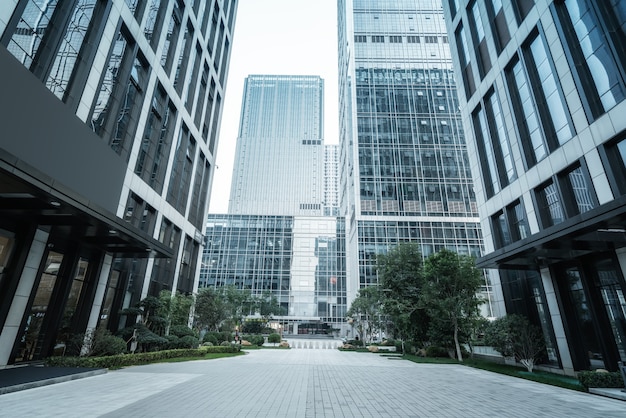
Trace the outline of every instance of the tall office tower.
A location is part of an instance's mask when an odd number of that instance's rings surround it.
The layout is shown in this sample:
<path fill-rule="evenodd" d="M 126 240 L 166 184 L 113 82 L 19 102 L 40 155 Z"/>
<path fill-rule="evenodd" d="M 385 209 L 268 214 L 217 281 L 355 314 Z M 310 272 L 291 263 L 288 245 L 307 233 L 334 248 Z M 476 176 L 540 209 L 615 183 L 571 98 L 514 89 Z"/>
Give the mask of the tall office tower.
<path fill-rule="evenodd" d="M 339 216 L 339 195 L 338 191 L 339 183 L 339 149 L 338 145 L 325 145 L 324 148 L 323 175 L 324 189 L 323 187 L 323 216 Z"/>
<path fill-rule="evenodd" d="M 340 155 L 342 170 L 341 189 L 342 211 L 347 223 L 347 254 L 349 261 L 349 294 L 352 299 L 358 289 L 378 282 L 375 267 L 375 256 L 402 242 L 412 241 L 420 244 L 423 257 L 445 248 L 463 254 L 479 256 L 481 252 L 481 236 L 464 135 L 461 125 L 455 80 L 440 1 L 396 0 L 339 0 Z M 487 303 L 485 315 L 492 316 Z"/>
<path fill-rule="evenodd" d="M 322 214 L 323 189 L 322 172 L 324 154 L 323 141 L 323 80 L 318 76 L 272 75 L 253 75 L 246 77 L 229 204 L 229 214 L 312 216 Z"/>
<path fill-rule="evenodd" d="M 485 254 L 478 262 L 479 266 L 492 269 L 493 276 L 500 281 L 507 312 L 524 314 L 543 329 L 548 349 L 546 362 L 571 374 L 578 370 L 601 368 L 616 370 L 619 361 L 626 361 L 626 220 L 626 32 L 626 4 L 616 1 L 568 0 L 468 1 L 444 1 L 455 65 L 463 83 L 460 100 L 485 242 Z"/>
<path fill-rule="evenodd" d="M 214 166 L 218 132 L 237 5 L 235 0 L 70 0 L 66 1 L 12 0 L 0 6 L 0 126 L 0 325 L 0 365 L 40 359 L 63 350 L 70 336 L 101 326 L 115 331 L 136 319 L 119 314 L 120 310 L 164 289 L 189 293 L 196 289 L 202 236 Z"/>

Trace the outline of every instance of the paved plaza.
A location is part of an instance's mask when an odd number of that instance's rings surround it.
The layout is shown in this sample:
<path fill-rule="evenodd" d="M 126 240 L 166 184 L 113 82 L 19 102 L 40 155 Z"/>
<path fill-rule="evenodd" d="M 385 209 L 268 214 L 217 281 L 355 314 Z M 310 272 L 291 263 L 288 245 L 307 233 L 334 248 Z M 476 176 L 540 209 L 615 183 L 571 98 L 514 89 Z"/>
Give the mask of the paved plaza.
<path fill-rule="evenodd" d="M 626 402 L 559 388 L 462 366 L 419 364 L 370 353 L 342 352 L 332 349 L 294 349 L 290 350 L 254 350 L 240 357 L 130 367 L 100 375 L 17 392 L 0 395 L 0 416 L 8 417 L 340 417 L 626 417 Z"/>

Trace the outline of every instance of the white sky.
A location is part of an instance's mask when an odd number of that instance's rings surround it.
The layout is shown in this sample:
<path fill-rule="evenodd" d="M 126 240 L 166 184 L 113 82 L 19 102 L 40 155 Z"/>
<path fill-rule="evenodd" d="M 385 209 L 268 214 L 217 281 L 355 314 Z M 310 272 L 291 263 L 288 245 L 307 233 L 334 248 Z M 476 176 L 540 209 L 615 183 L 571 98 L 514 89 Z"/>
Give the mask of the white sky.
<path fill-rule="evenodd" d="M 337 83 L 337 37 L 336 0 L 240 0 L 235 25 L 228 79 L 224 100 L 224 106 L 216 160 L 217 166 L 212 188 L 209 211 L 216 214 L 227 212 L 236 142 L 238 131 L 244 80 L 250 74 L 303 75 L 320 75 L 324 80 L 324 139 L 327 144 L 338 143 Z"/>

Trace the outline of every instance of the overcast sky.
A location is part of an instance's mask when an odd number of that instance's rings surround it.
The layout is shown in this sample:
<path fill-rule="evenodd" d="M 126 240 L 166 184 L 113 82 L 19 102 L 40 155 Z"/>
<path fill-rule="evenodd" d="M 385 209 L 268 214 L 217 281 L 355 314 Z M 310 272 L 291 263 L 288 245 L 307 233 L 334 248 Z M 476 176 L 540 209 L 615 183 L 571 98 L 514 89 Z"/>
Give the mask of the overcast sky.
<path fill-rule="evenodd" d="M 302 75 L 319 75 L 324 79 L 325 89 L 324 112 L 324 139 L 327 144 L 337 143 L 338 138 L 337 93 L 337 35 L 336 0 L 240 0 L 234 33 L 217 156 L 217 163 L 210 201 L 210 213 L 227 213 L 235 149 L 238 131 L 244 80 L 249 74 Z"/>

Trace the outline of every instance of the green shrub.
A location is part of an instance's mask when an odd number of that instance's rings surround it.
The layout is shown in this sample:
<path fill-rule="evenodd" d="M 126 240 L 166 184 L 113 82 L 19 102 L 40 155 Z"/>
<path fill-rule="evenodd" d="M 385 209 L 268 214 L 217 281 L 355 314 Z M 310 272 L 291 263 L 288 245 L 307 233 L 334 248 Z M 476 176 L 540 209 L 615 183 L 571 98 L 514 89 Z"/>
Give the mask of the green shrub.
<path fill-rule="evenodd" d="M 172 326 L 170 329 L 170 335 L 174 335 L 180 338 L 187 336 L 197 337 L 197 334 L 193 330 L 188 327 L 184 325 L 175 325 L 177 326 Z"/>
<path fill-rule="evenodd" d="M 274 344 L 279 343 L 281 342 L 281 338 L 280 334 L 276 333 L 273 333 L 268 336 L 268 342 Z"/>
<path fill-rule="evenodd" d="M 261 335 L 249 335 L 242 337 L 245 340 L 249 341 L 252 345 L 261 346 L 264 344 L 265 340 L 263 336 Z"/>
<path fill-rule="evenodd" d="M 429 346 L 426 350 L 426 355 L 427 357 L 440 358 L 445 358 L 450 357 L 447 349 L 437 346 Z"/>
<path fill-rule="evenodd" d="M 197 348 L 199 344 L 199 339 L 192 335 L 187 335 L 180 338 L 180 343 L 182 347 L 179 348 L 193 348 L 193 349 Z"/>
<path fill-rule="evenodd" d="M 234 345 L 230 342 L 226 341 L 222 341 L 220 344 L 220 346 L 224 347 L 228 347 L 232 345 Z"/>
<path fill-rule="evenodd" d="M 346 342 L 350 345 L 357 347 L 363 347 L 364 345 L 364 344 L 362 340 L 349 340 Z"/>
<path fill-rule="evenodd" d="M 620 372 L 608 372 L 586 371 L 582 371 L 578 373 L 578 378 L 580 382 L 586 389 L 593 388 L 621 388 L 625 387 L 625 383 L 623 380 Z"/>
<path fill-rule="evenodd" d="M 127 350 L 127 345 L 125 340 L 119 337 L 112 335 L 109 331 L 100 335 L 94 339 L 92 355 L 95 356 L 103 356 L 121 354 L 125 353 Z"/>
<path fill-rule="evenodd" d="M 135 365 L 147 364 L 165 359 L 185 357 L 202 357 L 209 353 L 232 353 L 239 352 L 239 346 L 230 345 L 227 347 L 203 347 L 200 349 L 176 349 L 134 354 L 123 354 L 101 357 L 50 357 L 46 359 L 46 366 L 67 367 L 111 368 L 117 368 Z"/>
<path fill-rule="evenodd" d="M 203 338 L 203 342 L 208 343 L 206 342 L 211 343 L 214 345 L 218 345 L 218 339 L 214 332 L 209 332 L 205 334 Z"/>

